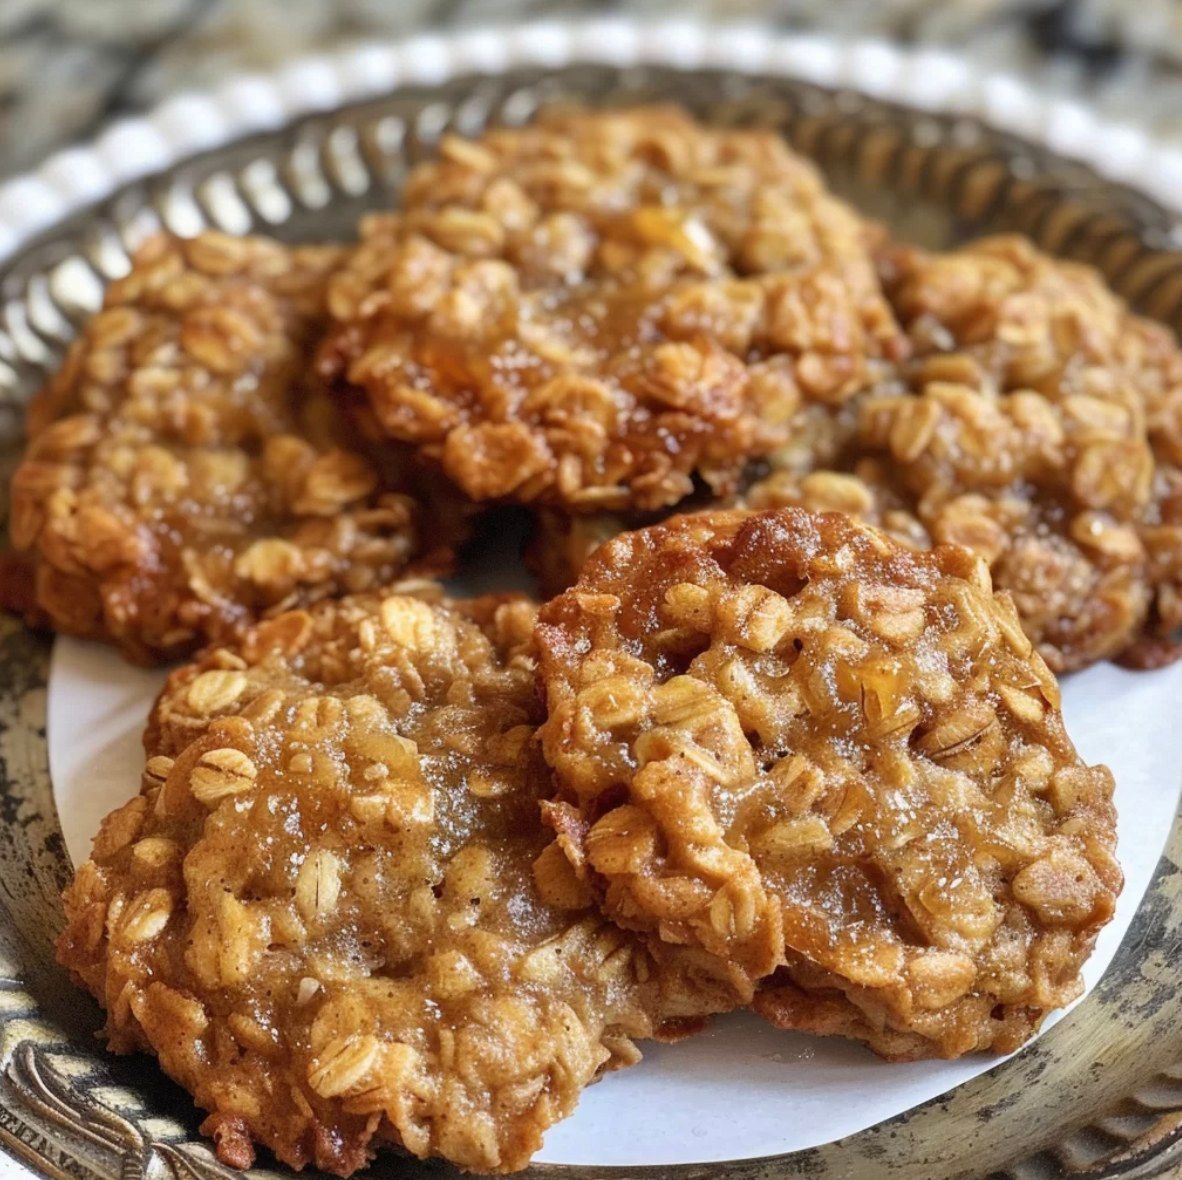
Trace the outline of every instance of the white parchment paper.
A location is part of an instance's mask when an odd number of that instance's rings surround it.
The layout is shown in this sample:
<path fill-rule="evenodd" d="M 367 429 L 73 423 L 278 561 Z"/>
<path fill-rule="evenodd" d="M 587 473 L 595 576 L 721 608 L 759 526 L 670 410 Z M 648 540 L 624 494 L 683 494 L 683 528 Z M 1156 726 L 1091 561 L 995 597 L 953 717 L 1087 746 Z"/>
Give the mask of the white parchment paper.
<path fill-rule="evenodd" d="M 538 1160 L 556 1163 L 616 1165 L 667 1164 L 745 1158 L 812 1147 L 852 1134 L 956 1087 L 997 1064 L 997 1058 L 978 1056 L 958 1061 L 886 1064 L 853 1043 L 780 1032 L 743 1012 L 717 1021 L 704 1034 L 674 1046 L 648 1046 L 640 1066 L 611 1075 L 587 1091 L 574 1117 L 552 1129 Z M 1107 762 L 1116 776 L 1119 817 L 1119 856 L 1127 878 L 1114 921 L 1104 930 L 1084 974 L 1090 990 L 1113 957 L 1148 885 L 1173 820 L 1182 783 L 1182 726 L 1177 713 L 1182 694 L 1182 664 L 1150 673 L 1130 673 L 1106 664 L 1068 678 L 1064 684 L 1064 709 L 1069 731 L 1086 760 Z M 149 706 L 163 681 L 163 673 L 131 669 L 102 647 L 65 639 L 56 643 L 50 676 L 48 710 L 50 767 L 66 845 L 76 863 L 85 858 L 101 817 L 137 790 L 142 762 L 141 734 Z"/>

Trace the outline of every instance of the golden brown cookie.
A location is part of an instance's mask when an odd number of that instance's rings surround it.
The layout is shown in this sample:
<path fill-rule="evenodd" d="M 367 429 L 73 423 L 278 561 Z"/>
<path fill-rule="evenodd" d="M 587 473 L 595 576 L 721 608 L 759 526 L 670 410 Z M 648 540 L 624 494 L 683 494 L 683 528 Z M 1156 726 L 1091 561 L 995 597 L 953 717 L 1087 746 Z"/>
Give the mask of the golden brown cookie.
<path fill-rule="evenodd" d="M 1024 627 L 1054 670 L 1069 671 L 1108 657 L 1153 664 L 1177 653 L 1172 639 L 1182 621 L 1182 352 L 1167 329 L 1131 315 L 1094 270 L 1044 256 L 1022 238 L 993 238 L 941 255 L 900 247 L 885 255 L 886 288 L 916 356 L 884 381 L 836 410 L 816 405 L 793 422 L 792 443 L 768 457 L 769 473 L 718 506 L 799 506 L 846 511 L 914 546 L 944 542 L 964 545 L 988 560 L 995 585 L 1012 593 Z M 570 584 L 595 541 L 652 522 L 634 515 L 600 515 L 584 520 L 551 511 L 544 518 L 530 558 L 548 591 Z"/>
<path fill-rule="evenodd" d="M 309 350 L 322 321 L 326 278 L 340 256 L 337 248 L 288 248 L 272 241 L 206 233 L 190 241 L 159 237 L 139 251 L 129 275 L 110 286 L 103 309 L 88 321 L 60 371 L 29 407 L 29 445 L 12 485 L 11 533 L 19 564 L 5 570 L 5 598 L 66 633 L 109 640 L 138 662 L 174 658 L 210 641 L 225 641 L 263 613 L 384 584 L 423 546 L 419 517 L 410 499 L 397 493 L 402 477 L 391 457 L 366 457 L 344 415 L 309 378 Z"/>
<path fill-rule="evenodd" d="M 335 323 L 320 357 L 331 380 L 364 391 L 388 434 L 416 444 L 473 498 L 546 503 L 570 511 L 649 511 L 672 505 L 690 492 L 696 475 L 721 492 L 733 487 L 746 460 L 781 445 L 802 403 L 840 404 L 868 385 L 904 344 L 880 291 L 872 256 L 879 234 L 828 193 L 815 170 L 769 131 L 708 129 L 672 108 L 643 108 L 629 111 L 552 113 L 525 128 L 492 130 L 476 142 L 446 138 L 438 159 L 419 166 L 408 180 L 402 212 L 367 219 L 360 242 L 332 284 L 329 304 Z"/>
<path fill-rule="evenodd" d="M 612 541 L 592 556 L 576 586 L 541 609 L 538 636 L 549 711 L 542 742 L 561 791 L 547 810 L 573 866 L 615 920 L 673 945 L 696 945 L 760 980 L 778 969 L 756 1007 L 783 1025 L 856 1036 L 889 1057 L 954 1056 L 979 1049 L 1010 1050 L 1034 1033 L 1047 1013 L 1080 993 L 1080 970 L 1121 889 L 1110 773 L 1083 765 L 1063 728 L 1057 682 L 1024 634 L 1009 596 L 993 594 L 986 565 L 961 548 L 911 551 L 844 516 L 790 509 L 689 515 Z"/>
<path fill-rule="evenodd" d="M 225 1162 L 246 1167 L 258 1141 L 295 1168 L 310 1164 L 345 1176 L 365 1163 L 382 1141 L 482 1172 L 522 1168 L 549 1126 L 572 1110 L 582 1088 L 602 1073 L 639 1059 L 633 1038 L 678 1033 L 689 1019 L 734 1003 L 730 981 L 702 956 L 681 956 L 675 973 L 599 913 L 539 819 L 538 799 L 549 783 L 534 737 L 541 715 L 531 637 L 535 608 L 521 599 L 428 602 L 420 593 L 358 596 L 279 616 L 172 674 L 149 726 L 142 793 L 108 818 L 65 898 L 67 921 L 58 956 L 104 1004 L 112 1049 L 148 1049 L 210 1114 L 204 1126 Z"/>
<path fill-rule="evenodd" d="M 919 358 L 907 371 L 907 389 L 865 398 L 853 451 L 882 459 L 890 482 L 914 503 L 916 513 L 935 540 L 966 544 L 989 561 L 995 584 L 1011 592 L 1028 633 L 1054 669 L 1067 670 L 1125 653 L 1144 632 L 1166 638 L 1182 624 L 1182 433 L 1182 352 L 1168 329 L 1132 315 L 1093 269 L 1049 258 L 1022 238 L 998 236 L 943 255 L 900 248 L 887 263 L 889 296 Z"/>
<path fill-rule="evenodd" d="M 1182 472 L 1176 425 L 1182 418 L 1182 353 L 1166 329 L 1130 315 L 1093 270 L 1048 258 L 1020 239 L 997 237 L 944 255 L 900 248 L 887 258 L 888 291 L 917 355 L 891 378 L 847 404 L 825 432 L 804 421 L 791 448 L 769 457 L 770 472 L 720 506 L 799 506 L 845 511 L 911 544 L 960 543 L 987 559 L 996 585 L 1011 592 L 1026 630 L 1055 671 L 1069 671 L 1108 657 L 1155 663 L 1175 653 L 1170 641 L 1182 620 Z M 650 522 L 634 516 L 596 516 L 583 520 L 552 512 L 544 517 L 530 558 L 550 591 L 572 582 L 595 541 Z"/>

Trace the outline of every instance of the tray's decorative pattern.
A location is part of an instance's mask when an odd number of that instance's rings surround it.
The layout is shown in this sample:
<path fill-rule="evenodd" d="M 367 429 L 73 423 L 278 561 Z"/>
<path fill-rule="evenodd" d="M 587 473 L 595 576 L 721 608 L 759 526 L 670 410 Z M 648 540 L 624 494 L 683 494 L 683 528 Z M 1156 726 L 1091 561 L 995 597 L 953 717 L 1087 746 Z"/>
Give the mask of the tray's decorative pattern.
<path fill-rule="evenodd" d="M 187 1142 L 171 1142 L 79 1087 L 76 1079 L 65 1073 L 35 1041 L 26 1038 L 17 1044 L 5 1074 L 7 1090 L 27 1112 L 38 1116 L 65 1137 L 77 1136 L 105 1158 L 124 1180 L 135 1180 L 163 1172 L 174 1180 L 230 1180 L 234 1173 L 215 1161 L 206 1147 Z M 72 1174 L 69 1154 L 59 1151 L 53 1161 L 54 1167 L 65 1174 Z"/>
<path fill-rule="evenodd" d="M 474 57 L 470 37 L 425 60 L 421 41 L 401 55 L 415 81 L 393 92 L 284 122 L 285 106 L 251 90 L 253 107 L 271 111 L 261 132 L 255 120 L 158 173 L 129 181 L 98 202 L 79 205 L 20 248 L 0 275 L 0 458 L 10 460 L 19 446 L 19 407 L 57 361 L 79 318 L 96 306 L 104 282 L 126 270 L 129 250 L 154 228 L 264 230 L 293 240 L 345 235 L 362 211 L 389 203 L 405 171 L 450 127 L 473 132 L 490 120 L 521 121 L 543 102 L 573 96 L 601 103 L 672 97 L 714 120 L 771 125 L 824 166 L 839 188 L 907 235 L 938 246 L 987 229 L 1020 229 L 1054 252 L 1092 262 L 1138 307 L 1182 329 L 1182 235 L 1175 217 L 1153 201 L 1049 150 L 966 116 L 929 114 L 815 80 L 828 60 L 827 82 L 840 82 L 881 57 L 812 42 L 813 56 L 793 50 L 813 81 L 786 80 L 775 67 L 793 58 L 761 40 L 752 71 L 734 72 L 750 60 L 737 50 L 733 62 L 699 36 L 697 58 L 670 66 L 669 41 L 659 42 L 646 65 L 643 39 L 633 35 L 625 64 L 604 64 L 603 44 L 586 36 L 540 42 L 506 38 L 526 64 Z M 1161 1175 L 1182 1164 L 1182 1024 L 1176 992 L 1182 933 L 1182 829 L 1177 823 L 1153 884 L 1116 961 L 1090 1000 L 1025 1053 L 950 1095 L 836 1144 L 777 1158 L 652 1170 L 662 1176 L 764 1178 L 800 1175 L 847 1177 L 1007 1175 L 1017 1177 Z M 186 1098 L 141 1060 L 109 1061 L 90 1039 L 98 1016 L 52 965 L 51 936 L 61 920 L 57 895 L 69 871 L 50 788 L 44 732 L 48 643 L 5 619 L 0 629 L 0 1146 L 55 1179 L 226 1180 L 230 1175 L 195 1137 L 196 1116 Z M 623 1170 L 536 1165 L 534 1177 L 622 1177 Z M 291 72 L 271 87 L 276 95 L 325 78 L 323 62 Z M 390 1153 L 376 1167 L 375 1176 L 422 1175 L 421 1167 Z M 340 92 L 322 84 L 306 106 L 328 107 Z M 10 197 L 0 192 L 0 251 Z M 884 89 L 873 69 L 865 82 Z"/>

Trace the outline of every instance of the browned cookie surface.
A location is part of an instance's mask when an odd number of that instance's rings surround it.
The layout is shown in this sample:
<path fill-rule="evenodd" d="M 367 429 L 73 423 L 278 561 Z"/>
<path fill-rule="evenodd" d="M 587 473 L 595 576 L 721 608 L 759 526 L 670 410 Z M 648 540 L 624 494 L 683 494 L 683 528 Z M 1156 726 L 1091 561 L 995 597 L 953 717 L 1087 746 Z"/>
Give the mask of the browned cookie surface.
<path fill-rule="evenodd" d="M 846 511 L 910 544 L 957 543 L 987 559 L 996 585 L 1012 593 L 1024 627 L 1054 671 L 1069 671 L 1109 657 L 1149 663 L 1167 658 L 1182 616 L 1182 434 L 1182 352 L 1168 330 L 1132 315 L 1091 269 L 1052 259 L 1019 238 L 993 238 L 941 255 L 900 248 L 886 255 L 887 291 L 915 354 L 876 385 L 837 408 L 815 405 L 793 419 L 790 442 L 767 458 L 768 473 L 718 506 L 799 506 Z M 544 517 L 531 559 L 549 591 L 572 583 L 596 541 L 652 521 L 628 514 L 578 519 L 553 511 Z"/>
<path fill-rule="evenodd" d="M 344 1175 L 363 1165 L 383 1140 L 481 1172 L 519 1169 L 599 1073 L 639 1059 L 632 1038 L 677 1033 L 681 1023 L 735 1002 L 731 984 L 699 973 L 694 955 L 682 957 L 676 975 L 598 913 L 541 822 L 537 803 L 549 780 L 534 737 L 542 715 L 532 652 L 533 607 L 522 600 L 486 599 L 462 605 L 391 593 L 356 597 L 268 620 L 235 649 L 218 649 L 173 674 L 151 720 L 142 793 L 108 818 L 66 897 L 67 923 L 58 954 L 107 1008 L 107 1034 L 114 1049 L 148 1048 L 210 1114 L 205 1126 L 229 1163 L 249 1163 L 256 1140 L 293 1166 L 312 1164 Z"/>
<path fill-rule="evenodd" d="M 1182 413 L 1182 352 L 1166 328 L 1133 315 L 1090 268 L 1050 258 L 1020 238 L 999 236 L 939 256 L 901 248 L 888 268 L 890 297 L 918 357 L 905 371 L 906 389 L 868 397 L 860 406 L 861 422 L 851 450 L 881 457 L 891 484 L 909 499 L 934 540 L 966 544 L 989 561 L 995 584 L 1012 592 L 1025 628 L 1051 666 L 1060 672 L 1124 653 L 1144 633 L 1168 637 L 1182 621 L 1182 475 L 1179 468 Z"/>
<path fill-rule="evenodd" d="M 103 309 L 88 321 L 60 371 L 29 407 L 29 446 L 12 487 L 11 537 L 28 584 L 9 584 L 5 597 L 67 633 L 110 640 L 136 661 L 173 658 L 209 641 L 225 640 L 265 612 L 382 584 L 399 571 L 422 544 L 415 508 L 397 489 L 401 476 L 395 465 L 365 456 L 342 412 L 310 378 L 310 348 L 322 324 L 326 277 L 340 257 L 337 248 L 288 248 L 274 242 L 208 233 L 190 241 L 159 237 L 139 251 L 129 275 L 109 287 Z"/>
<path fill-rule="evenodd" d="M 472 497 L 549 503 L 572 511 L 658 509 L 686 496 L 696 474 L 721 490 L 733 484 L 746 459 L 779 446 L 802 403 L 841 403 L 869 384 L 903 343 L 881 293 L 871 255 L 878 234 L 826 191 L 815 171 L 771 132 L 707 129 L 674 109 L 643 108 L 624 112 L 549 114 L 527 128 L 494 130 L 476 142 L 445 139 L 438 160 L 421 165 L 409 179 L 401 213 L 371 218 L 330 291 L 335 326 L 322 353 L 322 368 L 335 380 L 366 391 L 380 424 L 394 437 L 416 443 Z"/>
<path fill-rule="evenodd" d="M 617 921 L 676 945 L 697 945 L 759 980 L 779 968 L 756 1005 L 779 1024 L 858 1036 L 886 1056 L 907 1057 L 1011 1049 L 1031 1035 L 1047 1012 L 1079 994 L 1081 967 L 1119 892 L 1111 775 L 1082 764 L 1063 728 L 1057 683 L 1022 631 L 1010 598 L 993 594 L 986 565 L 962 549 L 908 550 L 840 515 L 781 510 L 693 515 L 616 539 L 592 557 L 575 587 L 542 609 L 539 630 L 542 675 L 550 712 L 542 737 L 561 792 L 548 812 L 572 864 Z"/>

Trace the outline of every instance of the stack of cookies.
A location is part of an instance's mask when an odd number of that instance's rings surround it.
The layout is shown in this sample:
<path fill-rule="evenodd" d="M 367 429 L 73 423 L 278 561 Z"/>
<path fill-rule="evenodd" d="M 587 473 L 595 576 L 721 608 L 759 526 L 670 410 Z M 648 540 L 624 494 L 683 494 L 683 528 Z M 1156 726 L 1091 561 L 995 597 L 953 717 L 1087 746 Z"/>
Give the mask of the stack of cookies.
<path fill-rule="evenodd" d="M 1171 658 L 1182 613 L 1182 352 L 1167 331 L 1132 315 L 1095 274 L 1005 237 L 934 255 L 894 242 L 831 195 L 813 168 L 769 131 L 711 129 L 670 108 L 556 112 L 474 142 L 452 137 L 408 178 L 401 209 L 363 221 L 358 245 L 299 247 L 214 235 L 149 242 L 29 410 L 29 448 L 12 486 L 12 548 L 0 592 L 35 624 L 111 643 L 136 663 L 180 660 L 147 721 L 141 790 L 106 820 L 69 890 L 58 957 L 105 1007 L 111 1048 L 150 1051 L 196 1098 L 223 1161 L 247 1167 L 260 1143 L 288 1164 L 351 1174 L 384 1143 L 483 1173 L 521 1168 L 592 1080 L 639 1060 L 638 1040 L 690 1037 L 712 1015 L 748 1005 L 777 1027 L 856 1038 L 890 1061 L 1014 1050 L 1082 989 L 1080 971 L 1121 890 L 1110 772 L 1083 764 L 1064 729 L 1056 676 L 1107 658 L 1147 667 Z M 529 512 L 539 594 L 452 598 L 437 579 L 463 570 L 469 542 L 501 527 L 504 504 Z"/>

